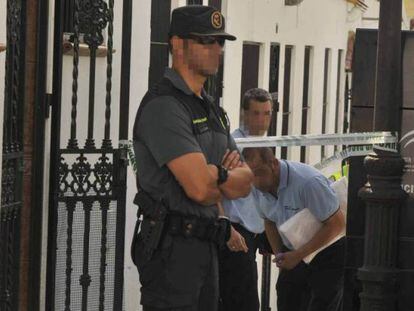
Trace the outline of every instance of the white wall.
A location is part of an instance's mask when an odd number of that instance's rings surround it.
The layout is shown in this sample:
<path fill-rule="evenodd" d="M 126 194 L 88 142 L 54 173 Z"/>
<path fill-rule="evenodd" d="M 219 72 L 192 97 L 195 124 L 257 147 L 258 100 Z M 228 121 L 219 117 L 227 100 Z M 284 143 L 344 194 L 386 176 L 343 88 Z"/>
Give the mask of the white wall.
<path fill-rule="evenodd" d="M 258 42 L 262 44 L 261 51 L 259 86 L 268 89 L 269 73 L 269 52 L 271 43 L 279 43 L 281 50 L 280 57 L 279 100 L 282 104 L 283 96 L 284 60 L 284 50 L 286 45 L 294 45 L 292 68 L 291 99 L 290 134 L 299 134 L 301 130 L 301 116 L 303 81 L 304 50 L 306 46 L 313 46 L 312 67 L 310 82 L 310 89 L 309 133 L 321 133 L 321 127 L 324 53 L 325 48 L 330 48 L 332 57 L 330 69 L 329 94 L 329 103 L 327 123 L 327 133 L 334 132 L 334 110 L 336 98 L 336 72 L 338 49 L 346 50 L 348 30 L 355 26 L 347 22 L 347 5 L 345 1 L 316 0 L 310 1 L 305 1 L 298 7 L 286 7 L 283 0 L 241 0 L 235 1 L 227 0 L 227 30 L 238 37 L 238 41 L 226 43 L 224 82 L 224 106 L 228 112 L 233 128 L 238 127 L 239 117 L 239 101 L 243 42 L 248 41 Z M 314 163 L 320 160 L 320 147 L 314 147 L 308 153 L 309 162 Z M 299 160 L 299 148 L 291 148 L 289 154 L 291 159 Z M 282 116 L 281 109 L 278 115 L 278 134 L 281 134 Z M 330 153 L 332 148 L 327 148 Z"/>

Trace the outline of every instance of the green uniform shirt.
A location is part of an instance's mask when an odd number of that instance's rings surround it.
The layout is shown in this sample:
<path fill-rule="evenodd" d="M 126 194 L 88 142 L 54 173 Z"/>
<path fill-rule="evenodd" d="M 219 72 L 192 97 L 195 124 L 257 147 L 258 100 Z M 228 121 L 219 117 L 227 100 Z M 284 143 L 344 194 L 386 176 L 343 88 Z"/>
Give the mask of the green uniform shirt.
<path fill-rule="evenodd" d="M 185 154 L 197 152 L 203 153 L 209 164 L 220 164 L 227 148 L 231 150 L 237 149 L 235 142 L 225 131 L 214 131 L 208 124 L 207 119 L 222 128 L 222 122 L 211 107 L 213 104 L 204 92 L 201 98 L 195 95 L 178 73 L 168 68 L 163 76 L 171 81 L 172 85 L 191 99 L 191 104 L 197 105 L 204 116 L 193 119 L 189 111 L 174 96 L 159 96 L 147 103 L 142 112 L 139 122 L 134 127 L 134 149 L 137 163 L 138 175 L 141 187 L 155 198 L 163 198 L 172 211 L 204 218 L 217 218 L 217 206 L 205 207 L 189 199 L 165 164 Z M 203 133 L 197 136 L 193 133 L 193 123 L 204 127 Z"/>

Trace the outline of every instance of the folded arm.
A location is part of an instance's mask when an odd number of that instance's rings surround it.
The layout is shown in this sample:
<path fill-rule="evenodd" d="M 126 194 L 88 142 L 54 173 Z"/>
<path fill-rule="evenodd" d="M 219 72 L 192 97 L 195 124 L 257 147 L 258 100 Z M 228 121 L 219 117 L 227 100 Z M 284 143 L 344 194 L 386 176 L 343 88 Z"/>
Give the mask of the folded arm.
<path fill-rule="evenodd" d="M 253 175 L 249 167 L 244 163 L 241 166 L 228 171 L 228 177 L 227 181 L 219 186 L 222 193 L 226 198 L 231 200 L 243 197 L 245 197 L 250 193 L 251 189 L 251 184 L 253 180 Z"/>
<path fill-rule="evenodd" d="M 188 153 L 172 160 L 167 165 L 168 167 L 177 180 L 183 188 L 187 196 L 194 201 L 203 205 L 208 206 L 218 203 L 222 197 L 220 189 L 217 185 L 218 173 L 217 167 L 213 165 L 208 165 L 204 156 L 202 153 Z"/>

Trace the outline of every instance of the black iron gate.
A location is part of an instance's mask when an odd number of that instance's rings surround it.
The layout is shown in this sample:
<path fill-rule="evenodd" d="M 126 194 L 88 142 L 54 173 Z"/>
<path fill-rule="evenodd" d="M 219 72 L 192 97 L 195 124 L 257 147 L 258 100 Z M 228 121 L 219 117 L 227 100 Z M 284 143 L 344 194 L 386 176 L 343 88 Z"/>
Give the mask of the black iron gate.
<path fill-rule="evenodd" d="M 72 0 L 69 6 L 66 1 L 55 1 L 54 67 L 53 75 L 51 157 L 51 164 L 47 288 L 46 308 L 51 311 L 88 310 L 122 310 L 126 179 L 127 153 L 122 144 L 128 137 L 128 114 L 132 0 L 117 1 L 116 6 L 122 6 L 123 16 L 114 16 L 114 0 Z M 113 73 L 117 68 L 113 67 L 114 51 L 114 21 L 121 21 L 117 27 L 122 27 L 122 43 L 115 47 L 121 60 L 119 100 L 119 105 L 114 105 L 118 93 L 114 94 Z M 68 7 L 72 8 L 73 34 L 63 34 L 63 26 Z M 63 46 L 71 53 L 73 57 L 63 56 Z M 97 72 L 105 73 L 104 83 L 99 83 L 101 77 Z M 114 120 L 114 112 L 119 113 L 119 123 Z M 97 57 L 106 51 L 106 60 Z M 87 57 L 79 58 L 87 52 Z M 96 92 L 100 87 L 104 92 Z M 86 66 L 86 75 L 82 73 Z"/>
<path fill-rule="evenodd" d="M 17 310 L 18 306 L 20 229 L 20 213 L 22 205 L 23 157 L 23 121 L 24 94 L 25 24 L 26 17 L 25 0 L 7 0 L 7 19 L 6 28 L 7 34 L 5 76 L 5 90 L 2 157 L 2 174 L 0 220 L 0 311 L 6 311 Z"/>

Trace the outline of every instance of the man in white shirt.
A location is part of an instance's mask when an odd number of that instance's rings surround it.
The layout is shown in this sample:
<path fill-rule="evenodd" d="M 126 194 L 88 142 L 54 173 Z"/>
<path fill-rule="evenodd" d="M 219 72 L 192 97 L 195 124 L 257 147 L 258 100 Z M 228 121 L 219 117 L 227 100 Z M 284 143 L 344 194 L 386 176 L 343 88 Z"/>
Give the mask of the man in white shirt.
<path fill-rule="evenodd" d="M 257 209 L 257 205 L 264 204 L 259 202 L 259 198 L 251 193 L 248 197 L 232 200 L 223 200 L 223 206 L 226 214 L 232 223 L 232 230 L 231 237 L 227 244 L 228 247 L 222 250 L 219 255 L 220 293 L 220 311 L 258 311 L 259 307 L 256 254 L 258 248 L 263 248 L 263 244 L 267 243 L 264 231 L 264 222 L 258 213 Z M 238 138 L 252 136 L 265 136 L 270 125 L 272 113 L 272 99 L 270 95 L 266 90 L 255 88 L 247 91 L 244 95 L 243 102 L 244 124 L 232 133 L 233 138 Z"/>

